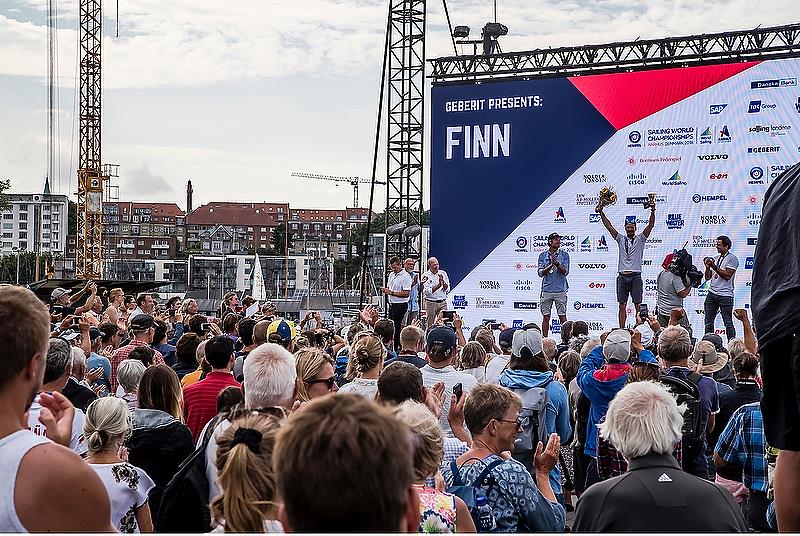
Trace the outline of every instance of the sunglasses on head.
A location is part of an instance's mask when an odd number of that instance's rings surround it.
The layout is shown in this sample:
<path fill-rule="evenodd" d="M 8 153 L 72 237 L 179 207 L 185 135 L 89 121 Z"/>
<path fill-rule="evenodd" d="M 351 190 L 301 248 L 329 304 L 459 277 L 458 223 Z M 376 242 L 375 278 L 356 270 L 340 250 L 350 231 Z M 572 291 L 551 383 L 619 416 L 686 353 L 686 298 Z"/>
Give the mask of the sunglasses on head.
<path fill-rule="evenodd" d="M 332 376 L 326 379 L 319 379 L 304 381 L 304 383 L 311 385 L 321 383 L 325 384 L 329 391 L 334 386 L 335 382 L 335 378 L 336 377 Z"/>
<path fill-rule="evenodd" d="M 231 422 L 242 417 L 259 415 L 273 417 L 282 420 L 288 417 L 288 413 L 285 408 L 278 406 L 274 406 L 252 409 L 248 409 L 242 404 L 237 404 L 227 413 L 227 420 Z"/>

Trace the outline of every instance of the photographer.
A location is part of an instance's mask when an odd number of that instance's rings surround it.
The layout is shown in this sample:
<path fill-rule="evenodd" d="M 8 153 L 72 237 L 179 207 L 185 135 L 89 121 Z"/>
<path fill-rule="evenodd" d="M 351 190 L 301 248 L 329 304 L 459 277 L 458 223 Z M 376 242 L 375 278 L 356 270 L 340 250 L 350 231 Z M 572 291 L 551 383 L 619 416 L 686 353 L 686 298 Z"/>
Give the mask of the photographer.
<path fill-rule="evenodd" d="M 657 295 L 656 315 L 660 325 L 665 326 L 669 323 L 670 311 L 675 308 L 683 308 L 684 299 L 688 296 L 691 290 L 691 285 L 684 270 L 683 276 L 676 272 L 680 272 L 679 264 L 673 262 L 677 254 L 671 253 L 664 258 L 662 265 L 663 269 L 657 277 Z M 685 314 L 678 322 L 692 335 L 692 328 Z"/>

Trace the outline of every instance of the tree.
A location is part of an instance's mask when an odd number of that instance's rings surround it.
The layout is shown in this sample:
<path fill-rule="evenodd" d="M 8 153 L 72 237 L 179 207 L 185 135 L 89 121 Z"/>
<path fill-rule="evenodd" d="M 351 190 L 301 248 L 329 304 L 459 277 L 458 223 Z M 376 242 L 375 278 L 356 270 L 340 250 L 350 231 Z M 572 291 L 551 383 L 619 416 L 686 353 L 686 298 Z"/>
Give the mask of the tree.
<path fill-rule="evenodd" d="M 78 208 L 76 203 L 70 200 L 68 202 L 68 235 L 77 235 L 77 214 Z"/>
<path fill-rule="evenodd" d="M 10 200 L 5 192 L 10 188 L 10 179 L 0 180 L 0 212 L 11 210 L 12 206 Z"/>
<path fill-rule="evenodd" d="M 270 241 L 269 254 L 276 255 L 285 255 L 287 252 L 287 230 L 288 224 L 284 222 L 272 229 L 270 237 Z M 288 250 L 291 250 L 293 246 L 293 239 L 290 233 L 288 239 Z"/>

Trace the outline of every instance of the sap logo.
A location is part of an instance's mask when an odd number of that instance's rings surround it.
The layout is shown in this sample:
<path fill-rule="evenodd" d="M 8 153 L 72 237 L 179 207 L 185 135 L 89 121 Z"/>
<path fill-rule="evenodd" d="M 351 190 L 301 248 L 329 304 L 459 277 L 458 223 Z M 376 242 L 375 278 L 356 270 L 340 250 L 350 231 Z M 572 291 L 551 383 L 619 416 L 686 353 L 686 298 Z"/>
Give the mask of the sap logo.
<path fill-rule="evenodd" d="M 757 237 L 750 237 L 752 238 L 747 238 L 747 242 L 746 242 L 748 246 L 756 246 L 757 244 Z"/>
<path fill-rule="evenodd" d="M 640 131 L 635 130 L 630 132 L 628 136 L 629 142 L 628 147 L 640 147 L 642 146 L 641 142 L 642 136 Z"/>
<path fill-rule="evenodd" d="M 705 314 L 705 310 L 703 309 L 697 309 L 696 308 L 695 313 L 699 315 L 703 315 Z"/>
<path fill-rule="evenodd" d="M 703 161 L 726 160 L 728 159 L 729 155 L 727 154 L 706 154 L 702 155 L 697 155 L 698 160 Z"/>
<path fill-rule="evenodd" d="M 757 147 L 748 147 L 748 154 L 772 153 L 780 152 L 781 148 L 780 146 L 759 146 Z"/>
<path fill-rule="evenodd" d="M 627 178 L 629 185 L 644 185 L 647 180 L 647 176 L 644 174 L 630 174 Z"/>
<path fill-rule="evenodd" d="M 710 115 L 717 115 L 721 113 L 727 106 L 727 103 L 723 104 L 714 104 L 710 105 L 709 111 Z"/>
<path fill-rule="evenodd" d="M 605 309 L 605 305 L 602 303 L 591 303 L 575 301 L 573 305 L 574 309 L 578 311 L 585 308 L 590 309 Z"/>
<path fill-rule="evenodd" d="M 719 132 L 717 139 L 717 143 L 724 143 L 731 142 L 731 136 L 727 125 L 724 125 L 722 129 Z"/>
<path fill-rule="evenodd" d="M 479 280 L 479 287 L 482 289 L 501 290 L 501 285 L 499 281 L 491 280 Z"/>
<path fill-rule="evenodd" d="M 588 284 L 588 288 L 593 289 L 601 289 L 606 288 L 606 283 L 598 282 L 591 282 Z"/>
<path fill-rule="evenodd" d="M 601 235 L 599 239 L 598 240 L 597 247 L 597 251 L 608 251 L 609 248 L 606 239 L 605 235 Z"/>
<path fill-rule="evenodd" d="M 791 165 L 770 165 L 770 178 L 775 179 L 779 177 L 783 172 L 794 166 Z"/>
<path fill-rule="evenodd" d="M 723 194 L 715 195 L 702 195 L 696 192 L 692 197 L 692 201 L 695 203 L 707 202 L 722 201 L 727 201 L 727 197 Z"/>
<path fill-rule="evenodd" d="M 712 173 L 708 176 L 710 180 L 724 180 L 728 178 L 728 174 L 726 173 Z"/>
<path fill-rule="evenodd" d="M 523 325 L 523 320 L 521 319 L 514 319 L 512 322 L 512 328 L 517 329 L 521 329 Z"/>
<path fill-rule="evenodd" d="M 714 137 L 714 135 L 710 127 L 707 127 L 700 135 L 700 144 L 712 144 Z"/>
<path fill-rule="evenodd" d="M 754 257 L 747 257 L 745 261 L 745 269 L 752 270 L 754 265 Z"/>
<path fill-rule="evenodd" d="M 755 195 L 750 195 L 746 197 L 748 204 L 752 205 L 756 205 L 759 204 L 759 198 Z"/>
<path fill-rule="evenodd" d="M 688 183 L 683 181 L 680 175 L 678 169 L 677 171 L 666 180 L 662 181 L 662 185 L 670 186 L 685 185 Z"/>
<path fill-rule="evenodd" d="M 760 213 L 750 213 L 747 218 L 748 220 L 749 225 L 760 225 L 761 220 L 762 216 Z"/>
<path fill-rule="evenodd" d="M 590 236 L 586 236 L 584 240 L 580 242 L 580 252 L 591 252 L 592 250 L 592 241 Z"/>
<path fill-rule="evenodd" d="M 465 309 L 468 305 L 465 295 L 454 295 L 452 303 L 454 309 Z"/>
<path fill-rule="evenodd" d="M 555 212 L 555 216 L 553 222 L 556 223 L 567 223 L 567 220 L 564 212 L 563 207 L 558 207 L 557 211 Z"/>
<path fill-rule="evenodd" d="M 775 79 L 765 80 L 751 81 L 751 90 L 760 89 L 776 88 L 785 87 L 797 87 L 797 78 L 786 78 L 784 79 Z"/>
<path fill-rule="evenodd" d="M 606 264 L 598 263 L 578 263 L 578 267 L 581 269 L 593 270 L 606 269 L 607 265 Z"/>
<path fill-rule="evenodd" d="M 681 214 L 668 214 L 666 221 L 667 229 L 681 229 L 684 225 L 684 221 Z"/>
<path fill-rule="evenodd" d="M 764 184 L 764 169 L 758 166 L 755 166 L 750 169 L 749 173 L 750 179 L 747 184 Z"/>
<path fill-rule="evenodd" d="M 777 105 L 774 103 L 770 103 L 762 102 L 762 100 L 753 100 L 749 102 L 748 114 L 760 113 L 763 110 L 769 110 L 776 109 Z"/>
<path fill-rule="evenodd" d="M 594 223 L 598 223 L 601 222 L 601 218 L 600 214 L 596 213 L 589 214 L 588 219 L 588 220 L 590 224 Z"/>
<path fill-rule="evenodd" d="M 514 302 L 513 306 L 515 309 L 534 310 L 538 309 L 538 303 L 536 302 Z"/>
<path fill-rule="evenodd" d="M 593 183 L 602 183 L 606 182 L 606 178 L 604 174 L 583 174 L 584 182 L 588 184 Z"/>
<path fill-rule="evenodd" d="M 463 159 L 478 158 L 495 158 L 501 156 L 510 157 L 511 133 L 511 123 L 502 124 L 478 125 L 450 126 L 446 128 L 446 160 L 453 159 L 455 147 L 463 146 Z"/>

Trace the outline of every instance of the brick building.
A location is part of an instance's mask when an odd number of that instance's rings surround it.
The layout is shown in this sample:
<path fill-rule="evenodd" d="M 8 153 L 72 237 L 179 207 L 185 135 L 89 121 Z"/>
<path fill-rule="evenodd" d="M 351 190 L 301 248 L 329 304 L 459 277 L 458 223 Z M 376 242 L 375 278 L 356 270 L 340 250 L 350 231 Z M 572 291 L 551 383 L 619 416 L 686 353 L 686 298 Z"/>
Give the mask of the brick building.
<path fill-rule="evenodd" d="M 192 252 L 201 252 L 214 255 L 253 252 L 269 249 L 272 230 L 279 225 L 286 222 L 289 217 L 289 203 L 265 203 L 210 202 L 195 209 L 187 215 L 185 224 L 186 250 Z"/>

